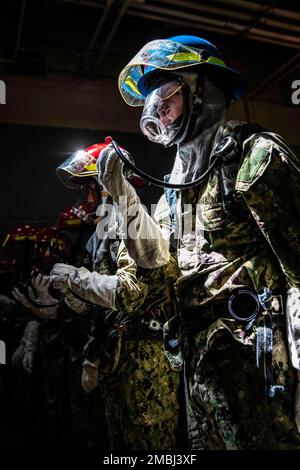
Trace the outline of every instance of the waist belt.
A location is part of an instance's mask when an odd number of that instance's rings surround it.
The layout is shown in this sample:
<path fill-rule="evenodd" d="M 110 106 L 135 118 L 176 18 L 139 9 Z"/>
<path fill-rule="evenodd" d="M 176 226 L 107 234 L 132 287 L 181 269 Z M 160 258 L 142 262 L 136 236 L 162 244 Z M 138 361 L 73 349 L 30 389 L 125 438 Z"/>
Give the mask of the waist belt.
<path fill-rule="evenodd" d="M 124 334 L 122 335 L 126 341 L 146 341 L 163 342 L 163 329 L 161 324 L 158 320 L 154 319 L 148 319 L 150 320 L 142 319 L 141 317 L 129 323 L 125 328 Z"/>
<path fill-rule="evenodd" d="M 106 339 L 106 344 L 117 337 L 122 337 L 126 341 L 155 341 L 163 342 L 163 331 L 161 323 L 155 319 L 144 319 L 140 317 L 133 319 L 127 319 L 119 323 L 116 323 L 112 326 Z"/>

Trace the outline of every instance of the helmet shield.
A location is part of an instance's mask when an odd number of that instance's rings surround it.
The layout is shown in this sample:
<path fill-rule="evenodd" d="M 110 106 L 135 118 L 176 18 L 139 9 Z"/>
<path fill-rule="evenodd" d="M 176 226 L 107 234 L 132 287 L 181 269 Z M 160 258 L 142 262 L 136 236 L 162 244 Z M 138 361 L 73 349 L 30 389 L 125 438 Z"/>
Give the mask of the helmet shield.
<path fill-rule="evenodd" d="M 119 87 L 121 95 L 127 104 L 131 106 L 143 106 L 145 98 L 144 90 L 140 90 L 139 80 L 153 69 L 158 69 L 170 71 L 205 63 L 218 65 L 226 68 L 224 61 L 217 57 L 210 55 L 207 50 L 190 47 L 171 40 L 164 39 L 148 42 L 121 72 L 119 78 Z"/>
<path fill-rule="evenodd" d="M 77 188 L 79 182 L 78 178 L 80 178 L 97 175 L 96 159 L 92 152 L 87 151 L 83 150 L 79 150 L 73 154 L 58 167 L 56 171 L 58 178 L 62 181 L 64 185 L 70 188 Z"/>
<path fill-rule="evenodd" d="M 173 141 L 181 127 L 185 108 L 185 103 L 183 91 L 183 83 L 175 79 L 162 84 L 149 93 L 146 98 L 143 111 L 140 122 L 140 126 L 142 131 L 147 137 L 151 141 L 167 146 Z"/>

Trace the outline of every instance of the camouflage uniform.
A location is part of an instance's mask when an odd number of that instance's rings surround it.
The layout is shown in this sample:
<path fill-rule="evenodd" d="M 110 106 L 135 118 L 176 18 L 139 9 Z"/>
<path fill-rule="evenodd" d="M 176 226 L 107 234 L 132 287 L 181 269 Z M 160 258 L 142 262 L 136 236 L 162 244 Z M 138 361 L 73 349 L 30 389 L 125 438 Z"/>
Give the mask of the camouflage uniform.
<path fill-rule="evenodd" d="M 299 207 L 300 193 L 298 161 L 277 135 L 266 132 L 253 133 L 242 141 L 231 160 L 231 194 L 235 203 L 227 208 L 224 203 L 224 170 L 223 163 L 216 166 L 202 186 L 180 192 L 177 205 L 182 208 L 184 203 L 192 204 L 193 220 L 197 219 L 196 203 L 200 209 L 203 233 L 195 231 L 192 247 L 190 236 L 188 245 L 184 236 L 178 243 L 177 251 L 181 274 L 176 283 L 177 295 L 181 302 L 182 316 L 186 334 L 187 358 L 185 366 L 186 395 L 190 446 L 194 449 L 300 449 L 300 437 L 297 433 L 294 421 L 294 395 L 296 384 L 296 374 L 289 361 L 284 321 L 278 321 L 273 317 L 273 362 L 274 384 L 285 386 L 285 392 L 272 399 L 264 397 L 264 382 L 260 377 L 255 361 L 257 332 L 267 313 L 261 311 L 250 329 L 246 330 L 245 324 L 234 319 L 227 312 L 225 304 L 230 294 L 237 288 L 245 287 L 257 293 L 268 287 L 274 293 L 284 297 L 287 287 L 299 287 L 300 281 Z M 238 123 L 228 122 L 224 129 L 231 132 Z M 165 201 L 161 200 L 160 204 L 165 215 Z M 165 223 L 163 214 L 160 222 Z"/>
<path fill-rule="evenodd" d="M 136 266 L 122 245 L 118 257 L 118 272 L 117 305 L 120 310 L 113 322 L 114 331 L 118 333 L 110 366 L 113 372 L 105 371 L 105 363 L 100 361 L 100 377 L 102 368 L 102 380 L 99 385 L 103 396 L 111 448 L 119 450 L 127 450 L 148 449 L 161 450 L 174 449 L 178 420 L 178 394 L 179 376 L 178 371 L 172 370 L 165 354 L 162 338 L 149 328 L 149 320 L 155 320 L 161 324 L 165 322 L 170 314 L 170 308 L 169 301 L 165 297 L 166 286 L 171 278 L 171 272 L 178 270 L 176 259 L 166 270 L 154 269 L 155 283 L 153 288 L 143 281 L 143 272 L 137 272 Z"/>
<path fill-rule="evenodd" d="M 96 438 L 109 435 L 110 441 L 106 448 L 130 450 L 135 449 L 170 449 L 175 447 L 175 436 L 178 416 L 177 391 L 179 380 L 177 371 L 172 371 L 164 352 L 162 326 L 172 314 L 172 303 L 166 295 L 170 283 L 173 279 L 174 265 L 178 275 L 177 259 L 166 269 L 152 271 L 156 281 L 154 288 L 143 281 L 143 272 L 137 272 L 136 266 L 125 250 L 120 250 L 117 261 L 114 247 L 120 243 L 107 237 L 99 240 L 96 231 L 87 247 L 91 256 L 93 272 L 85 270 L 85 275 L 94 281 L 91 286 L 72 284 L 70 288 L 72 295 L 70 307 L 79 312 L 88 314 L 90 318 L 90 338 L 84 349 L 82 384 L 86 392 L 90 394 L 87 401 L 89 405 L 86 416 L 87 447 L 96 449 Z M 99 293 L 99 287 L 102 278 L 113 280 L 111 291 L 114 295 L 114 303 L 105 302 Z M 74 266 L 59 264 L 53 270 L 56 274 L 60 270 L 70 270 L 79 273 Z M 105 419 L 98 419 L 94 412 L 97 408 L 105 411 L 107 432 L 105 426 Z"/>

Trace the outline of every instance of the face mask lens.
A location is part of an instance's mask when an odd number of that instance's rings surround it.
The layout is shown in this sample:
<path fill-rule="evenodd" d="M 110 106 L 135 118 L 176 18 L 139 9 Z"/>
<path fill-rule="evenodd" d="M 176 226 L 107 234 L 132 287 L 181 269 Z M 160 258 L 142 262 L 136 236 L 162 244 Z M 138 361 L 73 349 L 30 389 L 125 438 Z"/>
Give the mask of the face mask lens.
<path fill-rule="evenodd" d="M 146 119 L 144 123 L 145 128 L 144 129 L 145 132 L 149 139 L 152 140 L 156 139 L 156 137 L 162 136 L 165 130 L 165 129 L 159 120 L 150 119 Z"/>
<path fill-rule="evenodd" d="M 182 91 L 182 85 L 176 81 L 166 83 L 156 88 L 147 96 L 140 124 L 142 132 L 147 136 L 149 140 L 166 145 L 174 138 L 181 124 L 184 111 L 184 99 Z"/>

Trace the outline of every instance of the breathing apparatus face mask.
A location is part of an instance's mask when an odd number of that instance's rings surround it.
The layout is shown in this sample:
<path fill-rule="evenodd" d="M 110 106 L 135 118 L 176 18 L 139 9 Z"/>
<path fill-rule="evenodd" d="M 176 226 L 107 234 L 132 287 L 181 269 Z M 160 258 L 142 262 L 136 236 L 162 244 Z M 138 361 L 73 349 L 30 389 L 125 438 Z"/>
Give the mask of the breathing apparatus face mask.
<path fill-rule="evenodd" d="M 179 78 L 175 78 L 170 81 L 164 82 L 152 87 L 153 89 L 146 98 L 140 122 L 141 129 L 148 139 L 154 142 L 167 146 L 172 144 L 181 128 L 188 105 L 187 100 L 187 85 Z"/>
<path fill-rule="evenodd" d="M 197 73 L 185 72 L 177 73 L 173 75 L 171 71 L 165 79 L 157 77 L 151 86 L 150 91 L 146 98 L 140 124 L 141 129 L 148 139 L 154 142 L 169 146 L 180 143 L 186 137 L 189 126 L 191 115 L 194 111 L 195 100 L 198 100 L 199 84 L 199 77 Z"/>
<path fill-rule="evenodd" d="M 192 72 L 180 72 L 180 76 L 176 70 L 176 74 L 168 73 L 168 75 L 152 77 L 156 82 L 152 81 L 146 100 L 140 123 L 142 132 L 152 141 L 167 146 L 177 144 L 178 148 L 170 180 L 169 182 L 163 181 L 148 174 L 131 164 L 122 153 L 115 141 L 112 141 L 113 148 L 123 162 L 131 168 L 133 172 L 152 184 L 165 188 L 180 189 L 190 188 L 198 185 L 205 181 L 220 159 L 216 155 L 210 160 L 215 138 L 222 127 L 221 123 L 225 120 L 225 96 L 223 91 L 211 82 L 207 76 Z"/>

